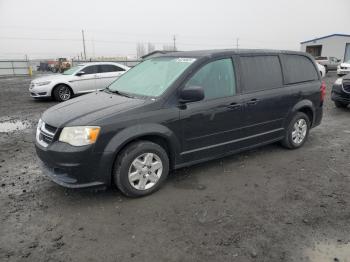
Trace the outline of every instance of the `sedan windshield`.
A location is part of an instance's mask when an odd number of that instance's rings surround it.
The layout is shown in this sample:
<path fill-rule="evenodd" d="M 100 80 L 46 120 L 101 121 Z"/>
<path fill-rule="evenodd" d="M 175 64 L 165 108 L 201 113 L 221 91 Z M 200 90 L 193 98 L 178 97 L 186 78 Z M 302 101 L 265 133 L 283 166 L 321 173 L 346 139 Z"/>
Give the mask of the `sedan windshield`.
<path fill-rule="evenodd" d="M 117 92 L 143 96 L 157 97 L 164 93 L 167 88 L 196 60 L 193 58 L 165 57 L 157 57 L 145 61 L 136 66 L 123 75 L 109 86 L 108 91 Z"/>
<path fill-rule="evenodd" d="M 72 75 L 76 72 L 82 68 L 82 66 L 75 66 L 63 72 L 63 75 Z"/>

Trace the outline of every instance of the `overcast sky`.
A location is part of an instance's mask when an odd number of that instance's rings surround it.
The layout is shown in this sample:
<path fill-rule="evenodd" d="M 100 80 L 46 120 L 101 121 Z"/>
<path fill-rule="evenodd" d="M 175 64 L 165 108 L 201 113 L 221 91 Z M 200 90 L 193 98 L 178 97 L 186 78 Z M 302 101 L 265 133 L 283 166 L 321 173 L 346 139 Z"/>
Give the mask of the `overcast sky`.
<path fill-rule="evenodd" d="M 0 0 L 0 58 L 23 58 L 27 53 L 30 58 L 59 57 L 73 57 L 82 52 L 83 48 L 81 37 L 81 29 L 85 30 L 87 56 L 132 56 L 136 54 L 136 42 L 153 42 L 157 49 L 162 49 L 163 45 L 172 43 L 175 34 L 177 49 L 184 50 L 224 48 L 236 48 L 236 38 L 240 48 L 265 48 L 298 50 L 301 41 L 325 35 L 336 33 L 350 34 L 350 20 L 349 16 L 350 0 L 268 0 L 194 0 L 175 0 L 171 1 L 163 0 L 126 0 L 122 1 L 104 0 L 93 1 L 81 0 Z"/>

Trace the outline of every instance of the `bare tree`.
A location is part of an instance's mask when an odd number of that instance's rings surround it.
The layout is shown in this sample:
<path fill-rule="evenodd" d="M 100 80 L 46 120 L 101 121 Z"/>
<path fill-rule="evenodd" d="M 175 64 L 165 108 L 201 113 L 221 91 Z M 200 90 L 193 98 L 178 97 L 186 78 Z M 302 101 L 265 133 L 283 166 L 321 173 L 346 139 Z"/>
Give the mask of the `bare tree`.
<path fill-rule="evenodd" d="M 147 50 L 148 48 L 147 52 L 150 53 L 154 51 L 155 49 L 155 45 L 153 43 L 149 42 L 148 43 Z"/>
<path fill-rule="evenodd" d="M 143 43 L 138 43 L 136 49 L 137 54 L 137 58 L 139 58 L 143 56 L 144 54 L 145 56 L 146 51 L 145 53 L 145 48 Z"/>

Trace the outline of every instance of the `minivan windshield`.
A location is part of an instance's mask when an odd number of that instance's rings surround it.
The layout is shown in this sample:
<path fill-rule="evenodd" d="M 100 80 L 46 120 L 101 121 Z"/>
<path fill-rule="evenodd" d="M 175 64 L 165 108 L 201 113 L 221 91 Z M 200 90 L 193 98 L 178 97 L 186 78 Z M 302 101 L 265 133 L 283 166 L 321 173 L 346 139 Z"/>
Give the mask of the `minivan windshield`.
<path fill-rule="evenodd" d="M 116 92 L 125 93 L 138 96 L 157 97 L 164 93 L 167 88 L 197 59 L 193 58 L 167 57 L 158 57 L 156 58 L 152 58 L 137 65 L 111 84 L 108 88 L 109 91 Z"/>
<path fill-rule="evenodd" d="M 82 68 L 82 66 L 75 66 L 63 72 L 63 75 L 72 75 L 76 72 Z"/>

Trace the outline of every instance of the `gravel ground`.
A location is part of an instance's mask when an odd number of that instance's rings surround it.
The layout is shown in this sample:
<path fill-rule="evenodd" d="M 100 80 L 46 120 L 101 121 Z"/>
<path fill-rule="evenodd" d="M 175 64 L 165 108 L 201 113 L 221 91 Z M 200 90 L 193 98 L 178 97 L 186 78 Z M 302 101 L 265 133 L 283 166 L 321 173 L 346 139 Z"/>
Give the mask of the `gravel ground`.
<path fill-rule="evenodd" d="M 318 261 L 350 261 L 350 189 L 349 182 L 350 152 L 350 132 L 349 109 L 337 109 L 329 99 L 331 85 L 337 77 L 333 72 L 325 79 L 328 90 L 322 125 L 312 130 L 309 139 L 302 149 L 292 151 L 284 149 L 276 144 L 173 172 L 164 187 L 153 195 L 139 199 L 124 198 L 116 189 L 99 190 L 67 190 L 44 178 L 39 170 L 32 141 L 36 122 L 44 110 L 56 103 L 51 101 L 35 101 L 28 96 L 29 78 L 0 78 L 0 131 L 0 261 L 7 261 L 240 261 Z M 7 133 L 5 127 L 11 128 L 15 125 L 19 130 Z"/>

